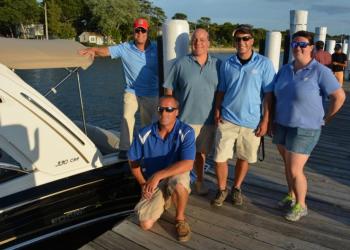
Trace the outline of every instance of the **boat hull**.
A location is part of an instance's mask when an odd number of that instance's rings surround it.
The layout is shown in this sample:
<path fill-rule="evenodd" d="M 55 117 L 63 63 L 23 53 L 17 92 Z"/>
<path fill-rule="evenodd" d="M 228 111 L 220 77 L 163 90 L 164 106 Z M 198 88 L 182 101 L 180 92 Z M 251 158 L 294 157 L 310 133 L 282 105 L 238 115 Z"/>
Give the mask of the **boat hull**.
<path fill-rule="evenodd" d="M 33 243 L 33 239 L 42 239 L 46 236 L 54 235 L 54 232 L 65 232 L 78 226 L 96 222 L 100 218 L 108 218 L 109 216 L 124 217 L 130 213 L 139 199 L 140 190 L 139 186 L 131 173 L 127 162 L 120 162 L 112 165 L 99 168 L 23 191 L 0 199 L 0 208 L 3 212 L 0 215 L 0 248 L 14 246 L 18 244 L 25 245 Z"/>

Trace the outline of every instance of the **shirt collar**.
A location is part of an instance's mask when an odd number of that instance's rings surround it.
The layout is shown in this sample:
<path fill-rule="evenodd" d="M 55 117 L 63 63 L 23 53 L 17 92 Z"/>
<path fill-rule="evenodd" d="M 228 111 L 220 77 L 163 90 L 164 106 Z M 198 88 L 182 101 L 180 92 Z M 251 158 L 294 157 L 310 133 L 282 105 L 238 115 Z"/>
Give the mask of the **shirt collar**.
<path fill-rule="evenodd" d="M 317 63 L 318 62 L 314 59 L 312 59 L 310 63 L 304 67 L 299 70 L 309 70 L 313 68 Z M 290 64 L 291 71 L 292 70 L 294 70 L 294 59 Z"/>
<path fill-rule="evenodd" d="M 208 55 L 207 60 L 205 64 L 210 63 L 212 60 L 212 58 L 208 52 Z M 197 62 L 197 60 L 196 56 L 195 56 L 192 54 L 190 54 L 190 57 L 193 61 Z"/>
<path fill-rule="evenodd" d="M 236 63 L 241 64 L 241 63 L 238 57 L 237 53 L 235 53 L 229 60 L 234 63 Z M 256 60 L 257 58 L 257 54 L 254 50 L 252 56 L 251 60 L 246 64 L 250 64 L 251 62 Z"/>
<path fill-rule="evenodd" d="M 154 122 L 156 123 L 153 123 L 151 130 L 153 135 L 158 138 L 162 139 L 159 134 L 158 127 L 158 122 Z M 179 126 L 180 122 L 178 119 L 176 119 L 175 124 L 172 130 L 168 136 L 165 140 L 167 140 L 173 137 L 175 132 L 176 131 L 178 126 Z"/>
<path fill-rule="evenodd" d="M 132 48 L 136 50 L 141 52 L 145 52 L 154 48 L 155 44 L 150 41 L 149 46 L 143 51 L 139 50 L 135 44 L 135 41 L 131 41 L 130 43 L 131 43 Z"/>

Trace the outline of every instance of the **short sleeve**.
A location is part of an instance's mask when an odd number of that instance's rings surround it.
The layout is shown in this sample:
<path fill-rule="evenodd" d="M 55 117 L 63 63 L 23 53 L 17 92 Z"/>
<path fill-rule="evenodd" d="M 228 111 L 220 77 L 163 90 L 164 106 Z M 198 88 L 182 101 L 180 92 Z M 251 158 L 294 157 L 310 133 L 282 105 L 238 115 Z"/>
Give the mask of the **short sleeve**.
<path fill-rule="evenodd" d="M 219 76 L 219 82 L 217 87 L 217 91 L 224 92 L 226 92 L 227 84 L 226 85 L 225 71 L 225 67 L 226 63 L 229 63 L 226 61 L 222 63 L 221 63 L 220 67 Z"/>
<path fill-rule="evenodd" d="M 191 128 L 189 128 L 183 135 L 183 139 L 181 143 L 180 161 L 181 160 L 195 160 L 196 149 L 195 144 L 195 137 L 194 130 Z"/>
<path fill-rule="evenodd" d="M 139 133 L 137 133 L 134 138 L 128 152 L 128 159 L 131 161 L 140 161 L 143 157 L 143 152 L 142 148 L 143 146 L 140 140 L 140 138 Z"/>
<path fill-rule="evenodd" d="M 178 71 L 179 69 L 178 64 L 179 64 L 177 60 L 173 66 L 172 66 L 170 71 L 168 75 L 165 80 L 164 84 L 163 85 L 164 88 L 170 89 L 172 90 L 176 88 L 177 78 Z"/>
<path fill-rule="evenodd" d="M 270 59 L 266 59 L 266 67 L 263 78 L 263 91 L 264 93 L 271 92 L 274 90 L 274 82 L 273 84 L 275 77 L 276 73 L 273 65 Z"/>
<path fill-rule="evenodd" d="M 322 91 L 324 95 L 328 96 L 335 91 L 341 87 L 339 83 L 329 68 L 322 66 L 319 79 L 319 86 Z"/>
<path fill-rule="evenodd" d="M 117 45 L 108 47 L 110 55 L 112 59 L 117 58 L 122 56 L 123 48 L 126 45 L 122 44 Z"/>

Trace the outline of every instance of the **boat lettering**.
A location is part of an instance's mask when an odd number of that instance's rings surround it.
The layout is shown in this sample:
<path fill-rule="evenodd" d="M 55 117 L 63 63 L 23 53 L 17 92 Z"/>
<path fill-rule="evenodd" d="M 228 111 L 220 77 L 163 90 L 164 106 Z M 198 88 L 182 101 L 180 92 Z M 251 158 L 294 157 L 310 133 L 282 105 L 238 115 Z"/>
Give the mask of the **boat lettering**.
<path fill-rule="evenodd" d="M 75 217 L 82 215 L 86 207 L 82 208 L 80 208 L 75 210 L 66 212 L 61 216 L 54 218 L 51 219 L 51 224 L 55 224 L 64 222 Z"/>
<path fill-rule="evenodd" d="M 56 167 L 59 167 L 65 165 L 69 163 L 72 163 L 79 160 L 79 157 L 74 157 L 72 158 L 68 160 L 69 159 L 62 160 L 57 162 Z"/>
<path fill-rule="evenodd" d="M 73 158 L 72 159 L 71 157 L 70 162 L 74 162 L 79 160 L 79 157 L 75 157 Z"/>

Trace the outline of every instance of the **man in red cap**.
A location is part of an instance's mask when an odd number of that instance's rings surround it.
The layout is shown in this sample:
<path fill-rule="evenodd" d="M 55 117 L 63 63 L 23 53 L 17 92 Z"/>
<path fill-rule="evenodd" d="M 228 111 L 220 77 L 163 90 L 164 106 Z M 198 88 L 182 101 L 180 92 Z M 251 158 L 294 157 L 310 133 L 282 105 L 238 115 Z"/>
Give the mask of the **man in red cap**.
<path fill-rule="evenodd" d="M 87 55 L 93 58 L 96 56 L 103 57 L 111 56 L 112 59 L 117 58 L 121 58 L 124 70 L 125 80 L 126 80 L 125 89 L 123 100 L 123 117 L 121 125 L 119 149 L 119 158 L 123 159 L 127 159 L 127 152 L 130 146 L 132 140 L 135 121 L 135 115 L 138 109 L 140 110 L 141 126 L 145 126 L 151 123 L 157 113 L 158 95 L 158 70 L 157 49 L 156 44 L 150 42 L 148 38 L 148 33 L 149 25 L 147 20 L 143 18 L 139 18 L 134 21 L 134 40 L 117 45 L 97 48 L 93 47 L 80 50 L 78 54 L 85 56 Z"/>

